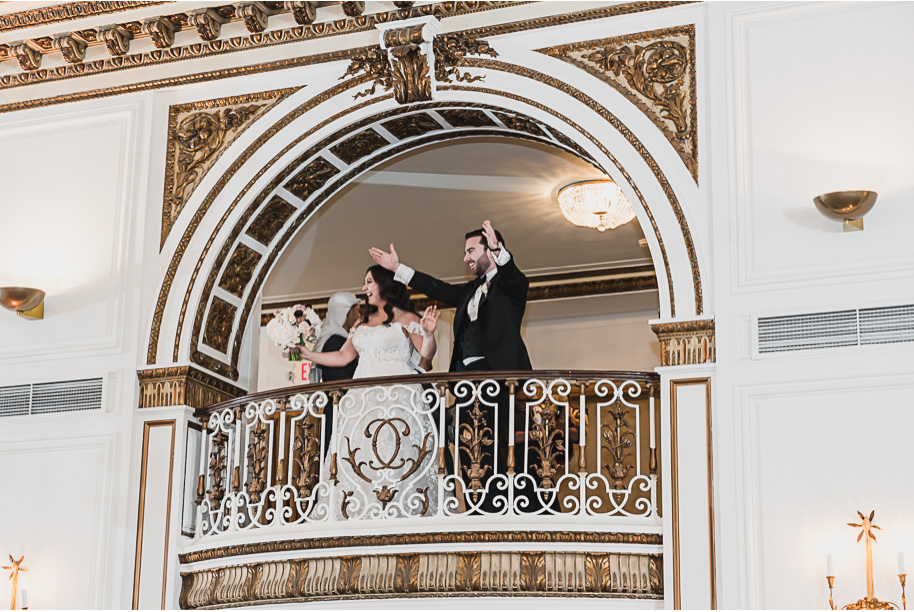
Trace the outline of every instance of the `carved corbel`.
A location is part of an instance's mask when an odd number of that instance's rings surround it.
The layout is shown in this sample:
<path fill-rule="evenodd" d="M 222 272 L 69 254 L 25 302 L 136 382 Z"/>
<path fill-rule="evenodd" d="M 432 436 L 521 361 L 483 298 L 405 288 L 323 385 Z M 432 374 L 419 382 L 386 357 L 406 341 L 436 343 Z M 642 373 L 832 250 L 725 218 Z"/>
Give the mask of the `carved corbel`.
<path fill-rule="evenodd" d="M 84 41 L 68 33 L 53 38 L 52 43 L 62 54 L 66 62 L 73 64 L 82 62 L 85 59 L 87 46 Z"/>
<path fill-rule="evenodd" d="M 211 8 L 204 9 L 191 12 L 188 17 L 188 23 L 196 28 L 201 39 L 209 42 L 218 38 L 221 32 L 221 25 L 227 20 L 215 10 Z"/>
<path fill-rule="evenodd" d="M 273 13 L 261 2 L 253 2 L 239 5 L 236 10 L 236 14 L 243 18 L 246 27 L 249 32 L 254 33 L 262 32 L 267 29 L 269 15 Z"/>
<path fill-rule="evenodd" d="M 431 77 L 434 57 L 432 43 L 438 23 L 436 18 L 422 18 L 418 21 L 405 27 L 384 29 L 382 33 L 382 49 L 386 50 L 390 67 L 390 75 L 395 97 L 398 103 L 403 104 L 432 100 L 433 89 Z"/>
<path fill-rule="evenodd" d="M 113 56 L 120 56 L 128 54 L 130 42 L 133 38 L 132 32 L 119 25 L 114 25 L 99 29 L 99 35 L 105 42 L 109 53 Z"/>
<path fill-rule="evenodd" d="M 308 25 L 314 22 L 316 18 L 316 2 L 310 1 L 286 0 L 283 5 L 286 9 L 291 11 L 296 22 L 300 25 Z"/>
<path fill-rule="evenodd" d="M 40 67 L 42 58 L 42 52 L 27 43 L 27 41 L 19 41 L 9 44 L 9 50 L 10 54 L 16 57 L 22 70 L 35 70 Z"/>
<path fill-rule="evenodd" d="M 350 17 L 358 17 L 365 11 L 365 2 L 361 1 L 346 1 L 341 3 L 342 8 L 345 14 Z"/>
<path fill-rule="evenodd" d="M 173 45 L 175 38 L 175 33 L 181 30 L 181 25 L 172 21 L 165 17 L 157 17 L 152 19 L 147 20 L 142 23 L 142 31 L 150 37 L 154 45 L 158 48 L 168 48 Z"/>

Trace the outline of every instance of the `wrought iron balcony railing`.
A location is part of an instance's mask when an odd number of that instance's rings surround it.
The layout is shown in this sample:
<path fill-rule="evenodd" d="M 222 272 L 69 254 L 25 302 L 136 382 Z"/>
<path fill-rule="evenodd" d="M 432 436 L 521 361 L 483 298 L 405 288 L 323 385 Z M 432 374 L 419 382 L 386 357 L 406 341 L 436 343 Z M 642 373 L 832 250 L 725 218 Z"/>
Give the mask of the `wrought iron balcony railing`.
<path fill-rule="evenodd" d="M 658 456 L 659 420 L 654 398 L 659 378 L 650 372 L 536 371 L 468 373 L 354 380 L 347 383 L 310 385 L 261 393 L 219 404 L 197 413 L 203 424 L 194 544 L 198 546 L 221 534 L 249 532 L 260 528 L 362 520 L 413 519 L 417 521 L 461 515 L 517 518 L 539 516 L 545 521 L 571 516 L 596 531 L 607 516 L 659 526 Z"/>

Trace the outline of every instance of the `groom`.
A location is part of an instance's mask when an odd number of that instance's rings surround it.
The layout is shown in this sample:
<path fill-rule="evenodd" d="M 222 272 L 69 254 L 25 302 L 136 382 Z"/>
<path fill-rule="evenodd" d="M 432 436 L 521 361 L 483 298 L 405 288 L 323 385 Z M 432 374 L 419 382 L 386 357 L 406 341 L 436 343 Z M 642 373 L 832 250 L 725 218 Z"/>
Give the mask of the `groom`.
<path fill-rule="evenodd" d="M 374 261 L 395 273 L 396 279 L 436 300 L 456 309 L 454 324 L 454 346 L 450 366 L 452 372 L 475 371 L 531 370 L 532 366 L 521 333 L 521 325 L 525 310 L 529 283 L 506 248 L 501 234 L 486 219 L 481 229 L 466 233 L 464 261 L 475 275 L 475 279 L 463 285 L 451 285 L 400 263 L 392 243 L 388 252 L 372 247 L 369 251 Z M 505 474 L 507 470 L 508 407 L 507 393 L 503 390 L 495 400 L 500 432 L 498 466 L 491 466 L 491 457 L 487 457 L 489 468 L 487 476 L 495 469 L 496 473 Z M 491 503 L 496 493 L 490 490 L 480 508 L 485 511 L 494 513 L 499 510 Z M 488 426 L 494 430 L 496 411 L 482 404 Z"/>

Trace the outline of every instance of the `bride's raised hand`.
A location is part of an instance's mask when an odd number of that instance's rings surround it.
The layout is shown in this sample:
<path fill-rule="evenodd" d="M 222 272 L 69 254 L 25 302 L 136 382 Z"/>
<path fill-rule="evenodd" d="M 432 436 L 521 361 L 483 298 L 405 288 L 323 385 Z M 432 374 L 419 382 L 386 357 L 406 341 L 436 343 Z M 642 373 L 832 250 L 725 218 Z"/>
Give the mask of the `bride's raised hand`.
<path fill-rule="evenodd" d="M 426 309 L 420 322 L 424 335 L 430 335 L 435 332 L 440 314 L 437 310 L 436 306 L 432 305 Z"/>
<path fill-rule="evenodd" d="M 390 271 L 396 272 L 399 265 L 399 259 L 392 242 L 390 245 L 390 253 L 386 252 L 376 247 L 372 247 L 369 249 L 369 253 L 373 260 L 378 264 Z"/>

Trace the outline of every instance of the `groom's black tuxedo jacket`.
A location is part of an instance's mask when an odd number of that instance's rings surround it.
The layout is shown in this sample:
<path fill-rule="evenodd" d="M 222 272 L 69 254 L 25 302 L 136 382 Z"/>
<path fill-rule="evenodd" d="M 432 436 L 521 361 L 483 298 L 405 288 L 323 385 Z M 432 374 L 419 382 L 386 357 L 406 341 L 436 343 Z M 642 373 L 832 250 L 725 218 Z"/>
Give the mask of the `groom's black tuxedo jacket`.
<path fill-rule="evenodd" d="M 512 256 L 506 264 L 498 267 L 498 271 L 492 280 L 487 293 L 480 302 L 476 324 L 479 326 L 478 335 L 485 359 L 492 370 L 531 370 L 532 366 L 521 333 L 521 325 L 525 310 L 529 283 L 528 279 L 518 268 Z M 460 341 L 465 327 L 469 322 L 467 307 L 481 281 L 476 279 L 463 285 L 451 285 L 416 270 L 409 285 L 432 298 L 456 309 L 454 324 L 454 348 L 449 371 L 457 371 L 457 364 L 465 357 L 461 354 Z"/>

